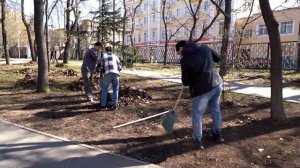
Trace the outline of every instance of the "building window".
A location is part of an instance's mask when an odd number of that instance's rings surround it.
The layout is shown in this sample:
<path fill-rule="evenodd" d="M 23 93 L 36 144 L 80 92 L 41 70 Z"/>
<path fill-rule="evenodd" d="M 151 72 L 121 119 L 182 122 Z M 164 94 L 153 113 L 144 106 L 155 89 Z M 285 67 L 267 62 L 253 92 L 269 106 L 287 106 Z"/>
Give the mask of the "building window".
<path fill-rule="evenodd" d="M 179 17 L 180 15 L 180 8 L 177 8 L 176 11 L 176 16 Z"/>
<path fill-rule="evenodd" d="M 250 29 L 246 29 L 244 33 L 244 37 L 247 38 L 253 37 L 252 36 L 252 30 Z"/>
<path fill-rule="evenodd" d="M 194 13 L 196 12 L 197 6 L 199 4 L 193 4 L 193 7 L 192 5 Z"/>
<path fill-rule="evenodd" d="M 148 41 L 147 40 L 147 34 L 148 33 L 144 32 L 144 42 Z"/>
<path fill-rule="evenodd" d="M 139 34 L 138 37 L 138 42 L 141 42 L 141 34 Z"/>
<path fill-rule="evenodd" d="M 221 8 L 224 8 L 225 6 L 225 0 L 221 0 L 220 3 Z"/>
<path fill-rule="evenodd" d="M 133 41 L 135 44 L 136 40 L 136 36 L 134 36 Z"/>
<path fill-rule="evenodd" d="M 152 41 L 156 41 L 156 30 L 154 28 L 152 31 Z"/>
<path fill-rule="evenodd" d="M 152 2 L 152 7 L 155 8 L 156 6 L 156 1 L 154 0 Z"/>
<path fill-rule="evenodd" d="M 147 24 L 147 17 L 144 17 L 144 24 Z"/>
<path fill-rule="evenodd" d="M 281 22 L 280 25 L 280 34 L 289 34 L 293 33 L 293 21 L 284 21 L 286 22 Z"/>
<path fill-rule="evenodd" d="M 147 9 L 147 4 L 144 4 L 144 11 L 148 10 Z"/>
<path fill-rule="evenodd" d="M 207 24 L 206 21 L 203 21 L 202 31 L 205 31 L 203 30 L 207 28 Z M 207 35 L 209 30 L 207 30 L 204 35 Z"/>
<path fill-rule="evenodd" d="M 223 35 L 224 29 L 224 22 L 222 21 L 221 20 L 218 24 L 218 33 L 219 35 Z"/>
<path fill-rule="evenodd" d="M 188 15 L 189 14 L 189 10 L 188 7 L 185 7 L 185 15 Z"/>
<path fill-rule="evenodd" d="M 161 34 L 162 39 L 165 39 L 165 31 L 162 31 L 162 36 Z"/>
<path fill-rule="evenodd" d="M 195 26 L 195 28 L 192 33 L 192 37 L 195 38 L 197 37 L 197 32 L 198 26 Z"/>
<path fill-rule="evenodd" d="M 152 15 L 152 22 L 155 22 L 155 19 L 156 15 Z"/>
<path fill-rule="evenodd" d="M 268 34 L 267 29 L 265 25 L 258 25 L 258 36 L 265 35 L 267 35 Z"/>
<path fill-rule="evenodd" d="M 204 11 L 207 12 L 209 11 L 209 1 L 205 1 L 204 4 Z"/>

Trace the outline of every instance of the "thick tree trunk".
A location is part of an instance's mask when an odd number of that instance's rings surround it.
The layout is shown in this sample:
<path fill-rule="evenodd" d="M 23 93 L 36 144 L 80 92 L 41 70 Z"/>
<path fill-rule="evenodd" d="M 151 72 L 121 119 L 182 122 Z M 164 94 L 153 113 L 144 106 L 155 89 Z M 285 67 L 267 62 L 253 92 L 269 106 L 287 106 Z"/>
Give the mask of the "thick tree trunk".
<path fill-rule="evenodd" d="M 227 61 L 227 54 L 229 42 L 230 27 L 231 17 L 231 0 L 225 0 L 225 12 L 227 16 L 225 16 L 224 25 L 224 29 L 222 42 L 221 51 L 221 59 L 220 70 L 220 74 L 222 78 L 226 75 Z"/>
<path fill-rule="evenodd" d="M 4 53 L 6 61 L 6 64 L 9 65 L 10 65 L 10 59 L 8 50 L 7 39 L 6 23 L 6 0 L 2 0 L 1 2 L 2 12 L 1 10 L 2 14 L 2 29 L 3 43 Z"/>
<path fill-rule="evenodd" d="M 48 71 L 48 63 L 46 55 L 44 31 L 44 5 L 45 1 L 43 0 L 34 0 L 34 26 L 36 41 L 38 60 L 38 72 L 37 91 L 40 92 L 48 92 L 49 90 Z"/>
<path fill-rule="evenodd" d="M 30 49 L 32 61 L 36 62 L 34 61 L 36 61 L 36 57 L 33 44 L 31 32 L 31 27 L 30 23 L 28 23 L 25 17 L 24 10 L 24 0 L 21 0 L 21 5 L 22 19 L 24 24 L 26 28 L 28 39 Z"/>
<path fill-rule="evenodd" d="M 281 47 L 280 36 L 278 27 L 279 25 L 275 18 L 274 17 L 273 12 L 270 7 L 269 0 L 259 0 L 260 5 L 262 14 L 268 31 L 271 51 L 271 117 L 272 119 L 277 121 L 281 121 L 286 119 L 286 116 L 284 110 L 283 103 L 282 86 L 283 88 L 282 79 L 282 51 Z"/>

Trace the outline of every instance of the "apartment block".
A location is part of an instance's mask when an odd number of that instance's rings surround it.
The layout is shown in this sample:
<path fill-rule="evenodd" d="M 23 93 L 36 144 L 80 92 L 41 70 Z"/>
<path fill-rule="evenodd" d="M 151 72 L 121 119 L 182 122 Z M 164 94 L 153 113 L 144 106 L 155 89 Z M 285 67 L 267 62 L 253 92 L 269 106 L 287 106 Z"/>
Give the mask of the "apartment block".
<path fill-rule="evenodd" d="M 165 41 L 165 33 L 164 24 L 162 18 L 162 1 L 156 0 L 146 0 L 142 2 L 139 8 L 137 8 L 136 14 L 134 18 L 134 26 L 133 41 L 135 46 L 154 45 L 159 46 L 164 45 Z M 166 23 L 168 28 L 167 30 L 168 36 L 173 35 L 170 40 L 170 44 L 174 43 L 175 45 L 176 41 L 189 39 L 188 38 L 190 34 L 192 25 L 191 10 L 183 0 L 166 0 L 166 9 L 165 13 Z M 199 38 L 203 30 L 208 26 L 217 12 L 215 5 L 209 0 L 203 0 L 197 14 L 198 20 L 196 25 L 195 30 L 192 34 L 193 38 Z M 202 41 L 220 41 L 222 37 L 224 21 L 224 17 L 221 13 L 219 15 L 214 23 L 211 27 L 205 34 L 202 39 Z M 132 11 L 132 9 L 139 1 L 130 0 L 129 11 Z M 197 7 L 198 1 L 192 0 L 192 8 L 194 12 Z M 130 44 L 130 39 L 128 34 L 125 39 L 125 44 Z M 133 21 L 132 20 L 129 19 L 128 26 L 129 31 Z M 224 1 L 219 5 L 224 9 Z"/>

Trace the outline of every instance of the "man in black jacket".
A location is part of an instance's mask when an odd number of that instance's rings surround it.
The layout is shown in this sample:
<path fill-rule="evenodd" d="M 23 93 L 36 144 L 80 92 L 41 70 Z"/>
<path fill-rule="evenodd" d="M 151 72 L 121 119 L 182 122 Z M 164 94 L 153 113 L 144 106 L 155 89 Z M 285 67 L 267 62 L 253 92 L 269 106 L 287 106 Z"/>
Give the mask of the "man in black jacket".
<path fill-rule="evenodd" d="M 184 86 L 189 86 L 189 91 L 192 98 L 192 119 L 193 135 L 192 133 L 193 142 L 199 145 L 200 148 L 203 149 L 203 145 L 201 141 L 202 137 L 202 117 L 208 105 L 208 107 L 210 112 L 212 116 L 213 124 L 212 130 L 213 138 L 219 142 L 223 142 L 225 140 L 222 138 L 221 131 L 222 123 L 220 105 L 220 99 L 222 88 L 222 80 L 215 67 L 213 62 L 219 62 L 220 58 L 218 54 L 214 51 L 205 45 L 201 45 L 199 46 L 193 43 L 189 43 L 183 40 L 176 43 L 176 49 L 177 53 L 181 56 L 181 61 L 180 59 L 182 74 L 182 82 Z"/>

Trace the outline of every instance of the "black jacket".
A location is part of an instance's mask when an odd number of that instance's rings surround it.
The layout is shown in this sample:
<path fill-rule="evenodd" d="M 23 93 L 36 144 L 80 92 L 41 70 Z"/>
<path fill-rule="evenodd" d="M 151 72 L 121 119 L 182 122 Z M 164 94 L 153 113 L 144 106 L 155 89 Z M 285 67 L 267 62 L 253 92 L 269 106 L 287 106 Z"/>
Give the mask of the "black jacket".
<path fill-rule="evenodd" d="M 181 59 L 182 81 L 183 85 L 189 86 L 190 93 L 191 97 L 195 97 L 210 91 L 221 84 L 222 80 L 214 65 L 214 62 L 219 62 L 220 58 L 218 54 L 214 51 L 205 45 L 198 45 L 191 43 L 189 43 L 183 47 L 183 58 Z"/>

